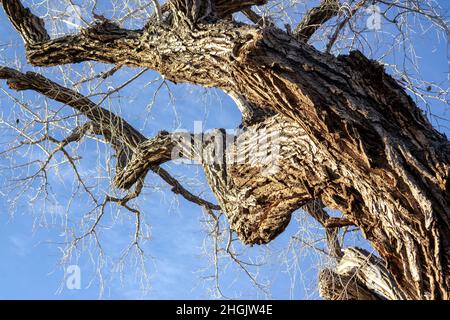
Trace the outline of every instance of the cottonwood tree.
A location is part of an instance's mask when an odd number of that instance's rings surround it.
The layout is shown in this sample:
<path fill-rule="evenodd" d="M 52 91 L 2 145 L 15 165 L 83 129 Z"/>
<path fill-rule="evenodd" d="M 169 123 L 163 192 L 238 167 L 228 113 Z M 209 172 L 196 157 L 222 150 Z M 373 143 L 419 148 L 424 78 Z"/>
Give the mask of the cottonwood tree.
<path fill-rule="evenodd" d="M 207 88 L 219 88 L 232 97 L 242 114 L 241 130 L 234 136 L 219 128 L 209 136 L 164 131 L 153 137 L 144 136 L 121 116 L 108 110 L 91 98 L 35 72 L 25 72 L 6 66 L 0 67 L 0 78 L 5 79 L 12 90 L 30 90 L 71 107 L 86 120 L 71 129 L 70 134 L 59 140 L 51 134 L 56 125 L 46 119 L 44 133 L 37 139 L 23 135 L 22 145 L 49 143 L 56 145 L 42 165 L 42 172 L 56 153 L 62 153 L 76 171 L 77 161 L 65 148 L 87 137 L 102 139 L 112 147 L 116 158 L 112 187 L 129 192 L 123 197 L 108 196 L 97 204 L 100 213 L 88 234 L 93 234 L 107 204 L 111 202 L 135 212 L 137 220 L 136 245 L 139 234 L 141 212 L 128 205 L 131 200 L 140 196 L 148 172 L 156 173 L 178 194 L 206 209 L 216 220 L 221 213 L 225 216 L 232 232 L 245 245 L 268 244 L 284 231 L 294 211 L 302 208 L 318 221 L 326 231 L 329 252 L 337 262 L 335 267 L 322 270 L 319 276 L 320 294 L 327 299 L 448 299 L 450 295 L 450 144 L 446 136 L 434 128 L 423 110 L 432 96 L 446 103 L 447 88 L 413 79 L 394 64 L 389 75 L 383 63 L 366 57 L 372 49 L 367 41 L 367 25 L 360 18 L 370 5 L 375 25 L 382 20 L 398 31 L 396 40 L 406 44 L 411 20 L 415 19 L 447 37 L 450 29 L 434 2 L 416 0 L 344 1 L 191 0 L 143 1 L 142 5 L 152 6 L 153 12 L 139 28 L 125 28 L 121 21 L 106 18 L 98 12 L 75 33 L 51 37 L 41 18 L 17 0 L 2 0 L 3 7 L 10 21 L 23 39 L 28 63 L 37 67 L 64 66 L 69 64 L 95 62 L 113 65 L 109 71 L 101 74 L 96 78 L 110 77 L 121 67 L 142 67 L 159 72 L 167 82 L 195 84 Z M 161 165 L 174 159 L 173 155 L 200 161 L 218 205 L 208 202 L 190 192 Z M 339 231 L 350 226 L 360 230 L 380 256 L 373 255 L 357 247 L 342 248 Z M 279 147 L 269 155 L 276 165 L 275 171 L 261 169 L 261 163 L 235 160 L 274 145 Z M 325 208 L 339 210 L 341 217 L 330 217 Z M 302 15 L 295 14 L 300 2 L 309 9 Z M 81 184 L 88 196 L 94 191 L 87 184 Z M 267 133 L 268 139 L 258 139 L 261 130 Z"/>

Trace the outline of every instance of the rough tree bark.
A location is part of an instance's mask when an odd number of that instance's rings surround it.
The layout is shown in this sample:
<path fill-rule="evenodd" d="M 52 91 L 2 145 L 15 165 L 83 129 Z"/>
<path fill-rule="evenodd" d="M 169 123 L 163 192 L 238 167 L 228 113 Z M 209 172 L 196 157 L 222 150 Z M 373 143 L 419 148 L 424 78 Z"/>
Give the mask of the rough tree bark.
<path fill-rule="evenodd" d="M 184 150 L 180 156 L 199 159 L 204 167 L 210 186 L 233 229 L 245 244 L 268 243 L 283 231 L 295 210 L 303 206 L 327 228 L 327 237 L 339 262 L 337 270 L 322 271 L 320 279 L 322 296 L 332 299 L 450 299 L 450 144 L 446 137 L 434 129 L 419 109 L 398 83 L 384 71 L 383 67 L 356 52 L 337 57 L 318 51 L 306 43 L 319 25 L 336 14 L 334 2 L 326 2 L 308 14 L 293 34 L 281 30 L 272 25 L 247 25 L 232 21 L 230 15 L 268 1 L 172 0 L 161 9 L 163 20 L 151 19 L 142 30 L 126 30 L 108 21 L 101 21 L 77 34 L 51 40 L 41 20 L 15 0 L 2 0 L 3 7 L 15 27 L 24 39 L 28 61 L 35 66 L 51 66 L 92 60 L 121 65 L 147 67 L 158 71 L 168 80 L 221 88 L 236 100 L 243 114 L 243 132 L 236 138 L 245 140 L 244 149 L 222 143 L 228 139 L 224 131 L 210 139 L 206 136 L 201 143 L 202 157 L 195 157 L 199 150 L 186 149 L 186 144 L 169 132 L 147 139 L 135 133 L 125 133 L 120 143 L 110 138 L 112 146 L 126 151 L 124 160 L 117 170 L 115 181 L 117 187 L 128 189 L 144 178 L 147 172 L 172 159 L 174 149 Z M 279 146 L 277 175 L 270 175 L 255 164 L 230 161 L 265 146 L 263 142 L 253 139 L 260 130 L 277 133 L 274 140 Z M 358 226 L 382 258 L 376 259 L 356 249 L 343 252 L 335 242 L 336 228 L 350 224 Z M 28 85 L 34 75 L 17 73 L 4 68 L 0 73 L 0 78 L 7 78 L 12 89 L 32 89 L 51 96 L 51 90 L 39 89 L 39 84 Z M 110 127 L 123 126 L 122 119 L 102 124 L 90 110 L 80 110 L 100 128 L 95 134 L 107 134 Z M 322 205 L 315 209 L 310 204 L 323 202 L 324 206 L 342 211 L 342 219 L 331 219 L 323 212 Z M 222 161 L 210 161 L 216 154 L 217 146 L 226 149 Z M 70 104 L 57 94 L 51 98 Z M 76 102 L 84 99 L 76 95 Z"/>

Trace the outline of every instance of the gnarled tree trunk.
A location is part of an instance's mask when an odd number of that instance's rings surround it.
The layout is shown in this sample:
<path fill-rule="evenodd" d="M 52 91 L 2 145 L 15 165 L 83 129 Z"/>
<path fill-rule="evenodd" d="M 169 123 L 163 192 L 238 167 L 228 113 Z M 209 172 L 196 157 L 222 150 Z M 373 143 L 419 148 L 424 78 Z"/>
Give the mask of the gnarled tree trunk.
<path fill-rule="evenodd" d="M 366 59 L 359 51 L 337 57 L 316 50 L 300 39 L 311 35 L 311 25 L 302 26 L 296 36 L 269 25 L 264 27 L 244 25 L 228 19 L 229 15 L 266 1 L 170 1 L 163 11 L 163 21 L 152 20 L 141 30 L 125 30 L 109 22 L 100 22 L 78 34 L 50 40 L 39 19 L 24 9 L 19 1 L 3 0 L 3 5 L 12 22 L 25 39 L 29 63 L 39 66 L 49 66 L 93 60 L 102 62 L 152 68 L 174 82 L 186 82 L 223 89 L 236 100 L 243 114 L 243 131 L 236 139 L 245 139 L 245 143 L 224 144 L 228 136 L 223 132 L 213 137 L 223 137 L 219 142 L 203 137 L 200 150 L 192 150 L 174 134 L 164 133 L 152 139 L 138 138 L 128 139 L 132 132 L 110 140 L 114 146 L 127 145 L 127 155 L 116 173 L 116 186 L 128 189 L 145 176 L 148 171 L 171 159 L 174 149 L 181 148 L 183 157 L 199 159 L 204 167 L 209 183 L 232 227 L 242 241 L 247 244 L 268 243 L 285 229 L 294 210 L 319 200 L 326 206 L 343 212 L 343 218 L 327 228 L 334 228 L 341 223 L 357 225 L 383 259 L 370 262 L 372 275 L 380 276 L 378 285 L 359 275 L 350 298 L 426 299 L 448 299 L 450 294 L 450 144 L 446 137 L 435 130 L 404 90 L 376 62 Z M 276 174 L 262 170 L 261 165 L 229 160 L 247 156 L 265 145 L 255 138 L 261 130 L 274 133 L 269 140 L 280 147 L 276 155 Z M 331 278 L 324 273 L 321 277 L 322 293 L 327 298 L 349 298 L 336 292 L 337 276 Z M 24 79 L 3 74 L 1 78 L 8 78 L 13 89 L 35 89 L 49 96 L 48 90 L 37 89 L 39 84 L 24 84 Z M 338 247 L 336 253 L 343 267 L 358 254 L 343 254 Z M 342 281 L 349 283 L 349 269 L 342 267 L 336 271 Z M 222 161 L 209 161 L 217 153 L 217 146 L 226 149 Z M 106 134 L 105 129 L 98 129 L 97 134 Z"/>

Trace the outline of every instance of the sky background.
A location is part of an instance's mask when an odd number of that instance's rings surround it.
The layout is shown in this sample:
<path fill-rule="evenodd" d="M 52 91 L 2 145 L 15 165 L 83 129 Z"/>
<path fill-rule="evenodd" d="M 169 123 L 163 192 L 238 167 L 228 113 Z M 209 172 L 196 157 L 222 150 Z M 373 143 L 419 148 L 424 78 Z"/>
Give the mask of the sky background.
<path fill-rule="evenodd" d="M 33 190 L 20 194 L 21 186 L 13 180 L 31 173 L 28 169 L 10 170 L 9 168 L 30 159 L 42 159 L 43 155 L 36 147 L 17 152 L 14 158 L 2 153 L 0 160 L 0 214 L 0 298 L 5 299 L 159 299 L 205 299 L 215 297 L 213 277 L 215 270 L 210 258 L 213 243 L 205 230 L 205 215 L 199 207 L 173 195 L 165 184 L 156 175 L 147 176 L 144 192 L 137 202 L 149 227 L 150 239 L 143 245 L 146 255 L 145 265 L 149 278 L 143 283 L 140 262 L 132 255 L 126 258 L 123 265 L 119 264 L 121 255 L 132 239 L 134 231 L 134 221 L 131 214 L 112 205 L 100 226 L 99 237 L 107 256 L 102 256 L 90 242 L 67 263 L 79 265 L 81 272 L 81 290 L 70 290 L 65 287 L 64 267 L 59 263 L 69 227 L 76 227 L 79 220 L 90 208 L 85 197 L 81 194 L 72 199 L 74 174 L 66 163 L 50 171 L 49 182 L 52 196 L 45 201 L 42 197 L 35 198 Z M 321 229 L 302 212 L 297 211 L 286 231 L 268 246 L 247 248 L 238 247 L 245 260 L 264 261 L 264 267 L 249 269 L 262 284 L 270 283 L 269 295 L 258 289 L 241 270 L 223 256 L 220 261 L 220 286 L 225 296 L 245 298 L 305 299 L 318 298 L 316 286 L 318 270 L 328 263 L 327 258 L 308 244 L 324 237 Z M 218 128 L 236 129 L 240 122 L 240 114 L 231 100 L 219 90 L 209 90 L 187 85 L 166 85 L 155 72 L 147 71 L 130 85 L 106 100 L 102 106 L 117 112 L 149 137 L 163 129 L 172 130 L 181 128 L 193 131 L 195 121 L 202 121 L 203 129 Z M 61 105 L 45 99 L 33 92 L 14 93 L 0 81 L 0 152 L 13 145 L 17 135 L 13 126 L 24 126 L 27 116 L 12 100 L 17 98 L 40 112 L 47 106 L 57 111 Z M 421 73 L 424 79 L 439 82 L 442 87 L 448 87 L 448 41 L 418 28 L 412 36 Z M 81 144 L 76 153 L 83 156 L 79 163 L 80 172 L 85 177 L 91 177 L 100 185 L 96 190 L 100 193 L 108 187 L 107 160 L 111 150 L 98 142 L 91 140 Z M 25 61 L 22 41 L 0 9 L 0 64 L 16 67 L 23 70 L 34 70 Z M 215 202 L 204 181 L 202 170 L 197 165 L 169 165 L 165 167 L 191 190 Z M 69 87 L 86 73 L 108 70 L 108 66 L 97 64 L 74 65 L 63 74 L 59 67 L 45 69 L 45 75 Z M 124 68 L 98 87 L 98 93 L 125 83 L 141 70 Z M 388 49 L 388 41 L 380 40 L 387 36 L 390 26 L 383 24 L 383 28 L 372 35 L 374 42 L 378 41 L 378 50 L 370 53 L 375 59 Z M 447 107 L 440 103 L 432 103 L 432 110 L 436 116 L 449 119 Z M 400 52 L 394 52 L 383 60 L 388 63 L 401 63 L 404 55 Z M 450 136 L 445 120 L 438 121 L 436 117 L 432 121 L 443 132 Z M 347 239 L 348 243 L 366 246 L 358 234 Z M 47 24 L 51 30 L 56 20 L 48 20 L 52 14 L 43 10 L 40 14 L 47 17 Z M 68 107 L 61 109 L 59 116 L 72 114 Z M 82 86 L 79 91 L 87 94 L 92 87 Z M 449 10 L 448 1 L 439 1 L 440 5 Z M 97 11 L 109 16 L 105 8 L 99 7 Z M 322 241 L 314 244 L 319 248 L 324 247 Z M 63 158 L 55 157 L 55 164 Z M 97 102 L 102 96 L 92 98 Z M 33 189 L 40 184 L 34 182 Z M 302 238 L 294 242 L 293 237 Z"/>

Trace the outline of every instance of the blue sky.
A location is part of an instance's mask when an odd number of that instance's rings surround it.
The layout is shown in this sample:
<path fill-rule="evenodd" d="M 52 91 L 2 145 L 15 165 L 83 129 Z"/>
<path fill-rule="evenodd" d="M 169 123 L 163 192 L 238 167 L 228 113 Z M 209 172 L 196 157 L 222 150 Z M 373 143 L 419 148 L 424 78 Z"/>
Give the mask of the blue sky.
<path fill-rule="evenodd" d="M 148 175 L 144 192 L 138 203 L 150 228 L 150 238 L 143 246 L 147 256 L 145 264 L 149 277 L 142 290 L 142 275 L 139 265 L 131 255 L 120 272 L 118 262 L 121 254 L 131 240 L 134 232 L 134 221 L 130 213 L 110 206 L 101 225 L 100 239 L 107 256 L 100 259 L 98 248 L 89 246 L 68 263 L 81 266 L 81 290 L 68 290 L 64 285 L 64 267 L 58 264 L 67 226 L 74 226 L 89 209 L 86 198 L 80 194 L 71 201 L 74 175 L 69 166 L 62 163 L 59 170 L 52 170 L 49 180 L 53 196 L 45 201 L 42 197 L 34 200 L 32 191 L 23 194 L 15 202 L 11 201 L 19 190 L 20 184 L 12 189 L 5 187 L 0 190 L 0 299 L 96 299 L 102 291 L 96 268 L 101 264 L 104 286 L 103 299 L 206 299 L 212 297 L 214 267 L 203 248 L 210 253 L 213 244 L 204 227 L 205 215 L 199 207 L 173 195 L 156 175 Z M 102 105 L 120 114 L 150 137 L 162 129 L 171 130 L 179 128 L 193 130 L 195 121 L 202 121 L 205 129 L 220 127 L 236 128 L 240 121 L 240 114 L 230 99 L 218 90 L 209 90 L 187 85 L 169 85 L 170 92 L 155 72 L 147 71 L 130 86 L 113 95 Z M 299 235 L 307 241 L 319 240 L 323 235 L 317 225 L 301 212 L 297 212 L 287 230 L 267 247 L 241 248 L 245 260 L 262 259 L 266 264 L 258 269 L 251 269 L 262 283 L 271 282 L 270 297 L 278 299 L 296 299 L 317 298 L 316 282 L 317 270 L 328 260 L 304 243 L 297 243 L 295 250 L 286 250 L 292 236 Z M 413 36 L 419 58 L 420 72 L 425 79 L 437 81 L 448 88 L 448 47 L 445 38 L 438 43 L 433 35 L 419 30 Z M 1 81 L 0 90 L 0 111 L 3 121 L 0 125 L 0 152 L 17 136 L 11 128 L 17 118 L 26 119 L 26 114 L 11 100 L 15 97 L 41 111 L 47 105 L 56 110 L 62 106 L 30 92 L 18 93 L 10 91 Z M 267 297 L 253 285 L 250 279 L 227 258 L 220 259 L 220 285 L 225 295 L 230 297 L 257 298 Z M 93 140 L 80 145 L 78 154 L 83 156 L 79 164 L 82 175 L 94 178 L 100 189 L 108 186 L 105 167 L 109 149 Z M 25 62 L 22 42 L 0 9 L 0 64 L 17 64 L 25 70 L 32 70 Z M 202 171 L 197 165 L 170 165 L 166 167 L 192 190 L 214 201 L 204 182 Z M 7 170 L 11 165 L 42 157 L 42 152 L 34 148 L 18 153 L 14 160 L 4 155 L 0 157 L 0 185 L 9 186 L 15 178 L 25 176 L 26 170 Z M 58 67 L 45 69 L 45 75 L 70 87 L 77 77 L 89 71 L 88 64 L 73 66 L 65 79 Z M 99 87 L 99 91 L 121 84 L 137 74 L 140 70 L 125 68 Z M 449 119 L 445 105 L 432 102 L 433 114 Z M 386 63 L 401 63 L 403 55 L 398 52 L 385 59 Z M 347 241 L 364 245 L 360 237 L 356 236 Z M 440 121 L 440 130 L 450 135 L 444 121 Z M 95 71 L 106 70 L 109 66 L 91 65 Z M 71 109 L 63 108 L 59 115 L 71 114 Z M 159 90 L 154 104 L 150 107 L 155 90 Z M 373 34 L 373 42 L 377 41 L 383 34 Z M 387 43 L 379 43 L 380 52 L 387 47 Z M 390 27 L 384 24 L 381 32 L 386 32 Z M 440 1 L 441 5 L 449 8 L 447 1 Z M 88 87 L 81 87 L 81 92 L 88 93 Z"/>

